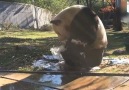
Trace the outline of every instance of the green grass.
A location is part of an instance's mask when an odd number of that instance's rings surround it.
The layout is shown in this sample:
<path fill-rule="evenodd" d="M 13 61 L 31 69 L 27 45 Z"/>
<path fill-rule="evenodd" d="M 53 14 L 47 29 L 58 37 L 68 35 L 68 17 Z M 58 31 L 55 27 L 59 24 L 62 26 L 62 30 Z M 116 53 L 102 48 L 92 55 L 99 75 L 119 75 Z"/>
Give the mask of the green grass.
<path fill-rule="evenodd" d="M 57 37 L 57 36 L 53 31 L 43 32 L 39 31 L 25 30 L 19 30 L 11 31 L 7 30 L 9 31 L 0 31 L 0 67 L 2 67 L 8 69 L 17 69 L 23 67 L 25 67 L 32 64 L 33 61 L 38 59 L 42 57 L 43 54 L 47 54 L 50 53 L 49 49 L 54 45 L 58 45 L 59 43 Z"/>
<path fill-rule="evenodd" d="M 36 31 L 30 30 L 16 30 L 12 31 L 14 30 L 8 31 L 10 30 L 6 31 L 8 30 L 4 31 L 0 31 L 0 38 L 6 37 L 10 37 L 14 38 L 17 37 L 15 38 L 28 39 L 37 39 L 51 37 L 56 37 L 56 34 L 55 33 L 51 31 L 45 32 L 38 31 L 34 30 Z"/>
<path fill-rule="evenodd" d="M 50 52 L 50 48 L 54 46 L 59 46 L 60 42 L 58 41 L 57 36 L 54 31 L 46 31 L 46 32 L 30 30 L 6 30 L 4 31 L 0 31 L 0 67 L 7 69 L 25 70 L 30 70 L 33 61 L 41 58 L 43 54 L 49 54 Z M 108 41 L 108 45 L 106 51 L 106 52 L 110 54 L 106 56 L 113 58 L 116 57 L 129 57 L 128 53 L 125 53 L 121 55 L 112 55 L 113 51 L 121 49 L 124 50 L 125 48 L 124 44 L 127 37 L 129 37 L 129 30 L 125 30 L 117 32 L 115 32 L 112 30 L 107 30 Z"/>
<path fill-rule="evenodd" d="M 108 55 L 111 56 L 115 57 L 117 55 L 112 54 L 115 50 L 125 50 L 125 45 L 126 41 L 125 43 L 126 40 L 129 36 L 129 30 L 117 31 L 118 32 L 111 30 L 107 30 L 107 31 L 108 45 L 106 51 L 108 53 L 112 55 Z M 120 56 L 125 56 L 129 57 L 128 53 L 124 53 L 124 54 L 118 56 L 122 57 Z"/>

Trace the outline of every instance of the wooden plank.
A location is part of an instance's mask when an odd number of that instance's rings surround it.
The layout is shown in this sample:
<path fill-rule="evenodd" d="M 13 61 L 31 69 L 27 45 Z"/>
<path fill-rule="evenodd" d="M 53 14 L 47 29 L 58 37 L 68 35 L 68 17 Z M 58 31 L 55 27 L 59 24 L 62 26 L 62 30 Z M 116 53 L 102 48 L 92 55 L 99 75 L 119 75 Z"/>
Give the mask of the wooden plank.
<path fill-rule="evenodd" d="M 118 86 L 128 80 L 129 80 L 129 77 L 125 77 L 115 76 L 100 76 L 102 77 L 98 76 L 91 76 L 87 77 L 89 76 L 86 76 L 79 78 L 67 84 L 60 87 L 60 89 L 67 90 L 101 90 L 110 89 L 108 90 L 116 88 Z"/>
<path fill-rule="evenodd" d="M 31 74 L 25 74 L 23 73 L 22 74 L 20 73 L 20 74 L 19 73 L 9 73 L 5 75 L 6 74 L 0 73 L 0 86 L 3 86 L 7 84 L 16 83 L 17 81 L 16 80 L 23 80 L 23 79 L 26 79 L 27 77 L 31 76 Z M 10 78 L 10 79 L 6 79 L 6 78 Z M 2 78 L 2 77 L 5 77 L 5 78 Z M 16 79 L 16 80 L 13 80 L 13 79 Z M 11 80 L 12 79 L 12 80 Z"/>
<path fill-rule="evenodd" d="M 114 90 L 129 90 L 129 81 L 128 81 L 124 83 L 115 88 Z"/>

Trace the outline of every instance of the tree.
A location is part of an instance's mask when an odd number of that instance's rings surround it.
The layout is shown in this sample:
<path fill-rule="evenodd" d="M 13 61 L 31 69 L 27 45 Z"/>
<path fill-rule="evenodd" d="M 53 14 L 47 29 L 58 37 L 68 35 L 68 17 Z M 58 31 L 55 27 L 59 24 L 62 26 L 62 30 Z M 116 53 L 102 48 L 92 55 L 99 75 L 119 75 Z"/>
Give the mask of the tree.
<path fill-rule="evenodd" d="M 68 6 L 68 0 L 34 0 L 34 4 L 32 0 L 0 0 L 1 1 L 14 2 L 26 3 L 33 4 L 42 8 L 48 9 L 49 10 L 55 13 L 58 12 L 67 6 Z"/>
<path fill-rule="evenodd" d="M 99 0 L 85 0 L 88 7 L 93 8 L 93 5 Z"/>
<path fill-rule="evenodd" d="M 14 0 L 0 0 L 1 1 L 12 2 L 16 1 Z"/>
<path fill-rule="evenodd" d="M 89 8 L 93 8 L 94 4 L 96 4 L 97 1 L 101 1 L 99 0 L 72 0 L 73 4 L 83 4 L 89 7 Z"/>
<path fill-rule="evenodd" d="M 117 7 L 115 10 L 114 21 L 114 25 L 113 29 L 116 31 L 120 31 L 123 30 L 121 20 L 121 11 L 120 7 Z"/>
<path fill-rule="evenodd" d="M 67 6 L 67 0 L 35 0 L 35 5 L 49 10 L 53 12 L 53 13 L 57 13 L 58 12 Z"/>
<path fill-rule="evenodd" d="M 113 18 L 112 19 L 113 19 L 113 28 L 115 31 L 121 31 L 122 30 L 122 23 L 121 23 L 121 7 L 120 6 L 118 7 L 118 6 L 116 6 L 116 2 L 117 0 L 106 0 L 107 3 L 107 6 L 100 9 L 100 12 L 103 13 L 104 15 L 108 15 L 109 12 L 110 14 L 113 13 Z M 120 1 L 120 0 L 117 1 Z M 105 6 L 103 5 L 103 6 Z M 120 3 L 120 2 L 119 2 Z"/>

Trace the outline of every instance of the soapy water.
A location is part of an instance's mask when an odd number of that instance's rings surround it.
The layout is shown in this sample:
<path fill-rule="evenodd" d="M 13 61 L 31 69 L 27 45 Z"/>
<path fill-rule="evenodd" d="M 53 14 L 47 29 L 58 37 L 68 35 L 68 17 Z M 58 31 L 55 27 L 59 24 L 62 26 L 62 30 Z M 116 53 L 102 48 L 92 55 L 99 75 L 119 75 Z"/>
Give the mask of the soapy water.
<path fill-rule="evenodd" d="M 61 47 L 54 47 L 50 49 L 51 52 L 54 59 L 60 60 L 64 60 L 61 54 L 61 51 L 62 53 L 65 49 L 64 46 L 59 46 Z M 47 58 L 48 58 L 48 57 L 47 56 Z"/>
<path fill-rule="evenodd" d="M 38 60 L 36 60 L 32 63 L 33 65 L 33 67 L 37 67 L 41 69 L 45 69 L 56 70 L 60 70 L 60 66 L 63 62 L 64 64 L 64 60 L 61 54 L 61 52 L 63 49 L 62 50 L 63 46 L 59 46 L 61 47 L 54 47 L 50 49 L 50 50 L 52 54 L 50 55 L 43 55 L 42 59 Z"/>
<path fill-rule="evenodd" d="M 61 69 L 61 65 L 60 67 L 61 63 L 64 63 L 64 61 L 60 61 L 57 63 L 48 61 L 44 59 L 41 59 L 33 62 L 33 67 L 36 68 L 42 69 L 53 70 L 60 70 Z"/>
<path fill-rule="evenodd" d="M 61 54 L 60 54 L 63 47 L 62 46 L 60 47 L 54 47 L 50 49 L 50 50 L 52 54 L 50 55 L 43 55 L 43 58 L 39 60 L 34 61 L 33 63 L 33 67 L 37 67 L 41 69 L 45 69 L 55 71 L 53 70 L 57 71 L 61 69 L 60 65 L 65 62 L 64 61 L 64 60 Z M 61 85 L 62 83 L 62 79 L 63 75 L 55 75 L 46 74 L 42 75 L 42 76 L 39 80 L 39 82 L 43 82 L 43 83 L 47 82 L 47 84 L 57 86 L 57 85 Z"/>

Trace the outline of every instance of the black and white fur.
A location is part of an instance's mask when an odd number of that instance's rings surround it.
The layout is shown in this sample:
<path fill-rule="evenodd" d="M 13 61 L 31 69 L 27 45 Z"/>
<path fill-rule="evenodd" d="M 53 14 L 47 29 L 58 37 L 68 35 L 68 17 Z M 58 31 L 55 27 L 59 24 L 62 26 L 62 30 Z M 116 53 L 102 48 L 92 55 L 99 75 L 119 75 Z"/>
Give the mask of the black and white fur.
<path fill-rule="evenodd" d="M 95 12 L 94 12 L 89 8 L 85 6 L 81 5 L 74 5 L 72 6 L 67 8 L 63 10 L 56 15 L 51 22 L 53 24 L 53 28 L 56 33 L 57 33 L 59 40 L 61 40 L 65 45 L 69 47 L 66 52 L 67 53 L 63 54 L 64 58 L 67 57 L 68 61 L 67 59 L 66 62 L 71 63 L 71 66 L 74 62 L 76 66 L 77 65 L 82 62 L 84 65 L 84 67 L 88 60 L 89 61 L 93 59 L 93 64 L 97 59 L 102 59 L 104 47 L 105 49 L 107 45 L 107 37 L 105 29 L 103 24 L 99 17 L 97 16 Z M 79 55 L 78 57 L 83 57 L 84 61 L 83 59 L 82 61 L 81 58 L 76 58 L 73 57 Z M 81 53 L 85 55 L 81 56 L 80 54 L 82 51 L 84 53 Z M 94 66 L 99 64 L 95 64 L 93 65 L 88 65 L 90 66 Z M 79 53 L 75 53 L 73 52 L 76 52 L 76 48 Z M 71 43 L 67 45 L 68 40 Z M 74 59 L 80 59 L 80 60 L 72 60 Z M 73 55 L 74 56 L 70 58 L 69 57 L 71 56 Z M 72 53 L 74 54 L 70 55 Z M 90 63 L 92 63 L 91 61 Z M 74 49 L 71 49 L 72 48 Z M 83 50 L 84 49 L 86 50 Z M 91 55 L 92 54 L 94 55 Z"/>

